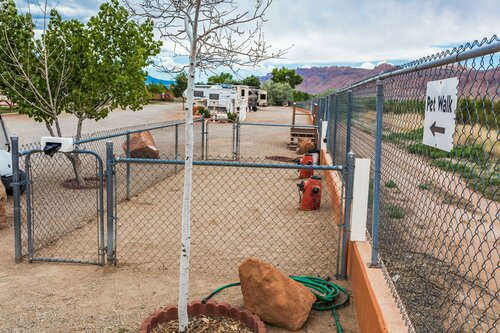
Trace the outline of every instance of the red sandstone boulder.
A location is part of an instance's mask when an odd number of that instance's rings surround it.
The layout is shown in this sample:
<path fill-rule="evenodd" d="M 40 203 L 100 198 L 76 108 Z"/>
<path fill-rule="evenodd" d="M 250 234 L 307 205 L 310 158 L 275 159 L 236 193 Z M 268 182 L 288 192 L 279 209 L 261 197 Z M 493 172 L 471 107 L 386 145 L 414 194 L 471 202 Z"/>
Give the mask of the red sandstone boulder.
<path fill-rule="evenodd" d="M 130 158 L 144 158 L 159 159 L 160 153 L 150 132 L 145 130 L 144 132 L 134 133 L 130 135 Z M 127 148 L 127 143 L 125 142 L 121 145 L 125 152 Z"/>
<path fill-rule="evenodd" d="M 248 258 L 239 267 L 239 273 L 242 293 L 244 300 L 244 307 L 259 316 L 265 322 L 292 331 L 296 331 L 300 330 L 307 319 L 312 306 L 316 298 L 313 293 L 304 286 L 286 276 L 271 265 L 254 258 Z"/>

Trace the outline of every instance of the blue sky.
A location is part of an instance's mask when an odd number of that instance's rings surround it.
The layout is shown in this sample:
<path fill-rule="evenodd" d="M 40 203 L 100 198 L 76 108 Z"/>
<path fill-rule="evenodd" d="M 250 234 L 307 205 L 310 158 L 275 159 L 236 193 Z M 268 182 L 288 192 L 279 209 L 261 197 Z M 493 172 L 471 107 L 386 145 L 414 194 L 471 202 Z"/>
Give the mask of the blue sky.
<path fill-rule="evenodd" d="M 372 0 L 274 0 L 266 15 L 268 20 L 264 26 L 266 41 L 278 50 L 294 45 L 283 59 L 266 61 L 261 67 L 242 70 L 241 74 L 245 76 L 251 74 L 264 75 L 277 66 L 297 67 L 306 67 L 340 65 L 369 68 L 381 62 L 399 64 L 441 51 L 473 40 L 500 34 L 498 20 L 500 13 L 500 1 L 496 0 Z M 49 0 L 49 5 L 56 7 L 64 18 L 75 18 L 85 21 L 98 11 L 101 0 L 61 0 L 57 1 Z M 186 60 L 173 55 L 173 47 L 166 41 L 159 56 L 164 62 L 182 62 Z M 27 0 L 15 0 L 22 11 L 28 10 Z M 169 77 L 157 72 L 153 69 L 148 69 L 151 75 L 159 77 Z M 37 13 L 36 0 L 30 0 L 32 13 Z M 239 5 L 248 5 L 256 0 L 239 0 Z"/>

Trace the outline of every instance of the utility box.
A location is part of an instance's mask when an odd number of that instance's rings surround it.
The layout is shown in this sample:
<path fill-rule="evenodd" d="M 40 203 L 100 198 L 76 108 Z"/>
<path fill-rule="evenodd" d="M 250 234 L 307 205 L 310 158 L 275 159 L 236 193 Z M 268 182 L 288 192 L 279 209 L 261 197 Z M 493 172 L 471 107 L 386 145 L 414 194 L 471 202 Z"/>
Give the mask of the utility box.
<path fill-rule="evenodd" d="M 74 140 L 73 138 L 53 137 L 41 137 L 41 143 L 42 149 L 46 150 L 45 149 L 45 147 L 50 146 L 59 146 L 59 148 L 55 151 L 64 152 L 72 152 L 74 149 Z"/>

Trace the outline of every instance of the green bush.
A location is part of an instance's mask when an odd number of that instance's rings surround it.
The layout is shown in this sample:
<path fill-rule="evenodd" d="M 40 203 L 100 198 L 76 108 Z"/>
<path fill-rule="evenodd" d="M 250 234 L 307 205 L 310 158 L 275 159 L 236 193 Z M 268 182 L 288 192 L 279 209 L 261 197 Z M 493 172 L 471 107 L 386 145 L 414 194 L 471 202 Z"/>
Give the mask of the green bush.
<path fill-rule="evenodd" d="M 385 183 L 385 187 L 392 189 L 393 188 L 397 188 L 397 187 L 396 183 L 392 180 L 390 180 Z"/>
<path fill-rule="evenodd" d="M 406 141 L 422 141 L 423 137 L 423 128 L 419 128 L 408 132 L 393 132 L 389 134 L 385 135 L 383 135 L 383 140 L 394 143 L 402 143 Z"/>
<path fill-rule="evenodd" d="M 487 125 L 496 128 L 499 126 L 498 120 L 500 116 L 500 100 L 495 102 L 488 98 L 473 99 L 469 97 L 467 98 L 460 98 L 457 104 L 457 109 L 456 114 L 457 118 L 457 122 L 461 123 L 474 125 L 475 124 Z"/>
<path fill-rule="evenodd" d="M 398 219 L 402 219 L 405 217 L 405 213 L 404 209 L 400 206 L 396 205 L 390 205 L 386 207 L 386 209 L 387 213 L 390 218 Z"/>
<path fill-rule="evenodd" d="M 204 115 L 205 118 L 211 118 L 210 112 L 207 108 L 203 107 L 199 107 L 198 109 L 198 113 L 201 115 Z"/>
<path fill-rule="evenodd" d="M 237 117 L 237 113 L 233 112 L 228 112 L 227 115 L 229 120 L 234 121 L 236 121 Z"/>

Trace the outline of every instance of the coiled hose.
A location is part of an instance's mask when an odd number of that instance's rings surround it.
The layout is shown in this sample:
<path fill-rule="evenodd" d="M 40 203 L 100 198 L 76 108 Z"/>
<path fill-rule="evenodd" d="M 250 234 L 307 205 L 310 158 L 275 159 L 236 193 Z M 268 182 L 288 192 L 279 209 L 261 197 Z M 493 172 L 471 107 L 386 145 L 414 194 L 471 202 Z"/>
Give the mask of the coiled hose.
<path fill-rule="evenodd" d="M 313 304 L 312 309 L 318 311 L 331 311 L 334 319 L 338 333 L 342 333 L 342 330 L 336 309 L 337 309 L 348 304 L 349 300 L 349 293 L 342 287 L 321 278 L 312 276 L 290 276 L 290 278 L 306 286 L 315 295 L 316 300 Z M 240 282 L 237 282 L 224 285 L 216 289 L 206 297 L 202 299 L 202 303 L 205 303 L 214 296 L 223 290 L 231 287 L 240 286 Z M 342 295 L 342 301 L 338 301 L 337 298 Z"/>

